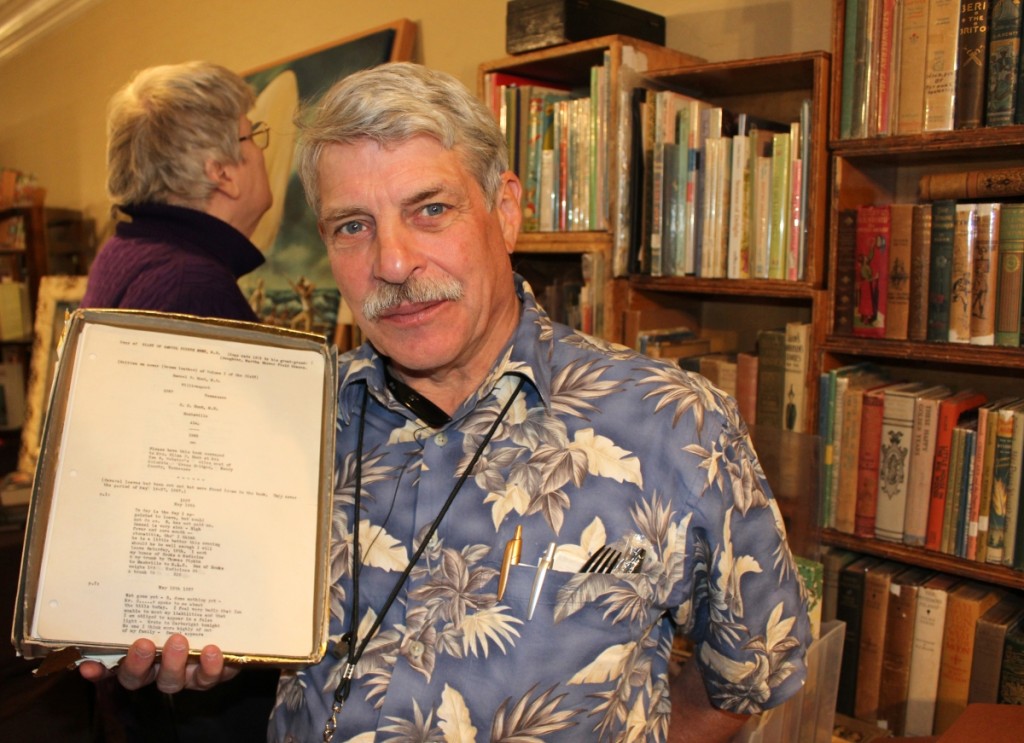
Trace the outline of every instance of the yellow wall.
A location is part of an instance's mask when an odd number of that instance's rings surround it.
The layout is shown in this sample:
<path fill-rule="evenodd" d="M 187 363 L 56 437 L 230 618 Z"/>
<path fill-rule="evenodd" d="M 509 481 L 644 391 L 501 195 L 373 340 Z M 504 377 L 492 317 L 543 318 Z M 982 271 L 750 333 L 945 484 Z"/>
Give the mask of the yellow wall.
<path fill-rule="evenodd" d="M 98 0 L 69 21 L 0 64 L 0 164 L 34 173 L 48 190 L 47 205 L 82 209 L 102 226 L 107 222 L 108 203 L 104 191 L 104 117 L 107 98 L 137 70 L 151 65 L 204 58 L 243 72 L 404 17 L 418 25 L 414 60 L 451 72 L 473 88 L 478 62 L 504 56 L 506 0 L 244 0 Z M 706 0 L 640 0 L 631 4 L 666 16 L 668 45 L 713 61 L 830 48 L 831 3 L 821 0 L 721 0 L 709 11 Z"/>

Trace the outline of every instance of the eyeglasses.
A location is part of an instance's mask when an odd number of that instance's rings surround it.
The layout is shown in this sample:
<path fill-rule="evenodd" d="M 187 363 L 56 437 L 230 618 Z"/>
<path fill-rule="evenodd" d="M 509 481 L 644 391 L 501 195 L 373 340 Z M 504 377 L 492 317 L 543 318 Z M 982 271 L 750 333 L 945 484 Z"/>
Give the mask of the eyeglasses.
<path fill-rule="evenodd" d="M 252 130 L 249 135 L 239 137 L 239 142 L 250 140 L 258 149 L 265 150 L 269 145 L 270 128 L 262 122 L 257 122 L 253 124 Z"/>

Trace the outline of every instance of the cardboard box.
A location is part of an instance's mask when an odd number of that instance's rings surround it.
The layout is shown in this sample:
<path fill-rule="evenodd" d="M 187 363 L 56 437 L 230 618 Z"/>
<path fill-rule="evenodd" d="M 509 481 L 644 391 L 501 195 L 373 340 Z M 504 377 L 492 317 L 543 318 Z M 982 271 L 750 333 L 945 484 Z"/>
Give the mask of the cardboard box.
<path fill-rule="evenodd" d="M 665 45 L 665 17 L 612 0 L 510 0 L 507 7 L 506 49 L 509 55 L 607 35 L 617 34 Z"/>

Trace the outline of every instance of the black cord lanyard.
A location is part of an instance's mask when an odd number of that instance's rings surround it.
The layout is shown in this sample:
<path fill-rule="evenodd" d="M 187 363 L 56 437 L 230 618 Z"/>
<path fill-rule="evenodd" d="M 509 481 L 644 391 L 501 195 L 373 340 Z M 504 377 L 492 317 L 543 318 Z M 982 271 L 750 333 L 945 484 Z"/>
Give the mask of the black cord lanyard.
<path fill-rule="evenodd" d="M 337 718 L 350 692 L 355 667 L 373 637 L 381 626 L 386 615 L 435 533 L 448 510 L 525 383 L 525 377 L 520 377 L 517 385 L 478 447 L 468 465 L 459 478 L 395 585 L 361 644 L 356 651 L 359 608 L 359 576 L 360 570 L 359 535 L 363 441 L 365 426 L 367 400 L 369 396 L 368 388 L 364 388 L 360 414 L 355 475 L 354 513 L 352 559 L 352 609 L 347 636 L 348 654 L 346 665 L 334 694 L 331 712 L 324 729 L 323 738 L 324 743 L 331 743 L 337 728 Z"/>

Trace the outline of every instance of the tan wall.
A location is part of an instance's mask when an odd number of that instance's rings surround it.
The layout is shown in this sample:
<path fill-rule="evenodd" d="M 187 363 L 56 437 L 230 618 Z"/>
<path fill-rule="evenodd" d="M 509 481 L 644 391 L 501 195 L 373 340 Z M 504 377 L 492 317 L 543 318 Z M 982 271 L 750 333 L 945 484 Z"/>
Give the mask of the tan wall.
<path fill-rule="evenodd" d="M 474 87 L 478 62 L 504 56 L 506 0 L 290 0 L 283 2 L 272 0 L 99 0 L 69 21 L 0 64 L 0 164 L 34 173 L 48 190 L 48 205 L 82 209 L 105 225 L 108 206 L 104 190 L 104 112 L 107 99 L 136 70 L 150 65 L 205 58 L 243 72 L 405 17 L 418 25 L 414 60 L 448 71 Z M 667 44 L 713 61 L 830 48 L 831 3 L 821 0 L 721 0 L 709 11 L 706 0 L 642 0 L 631 4 L 667 16 Z"/>

